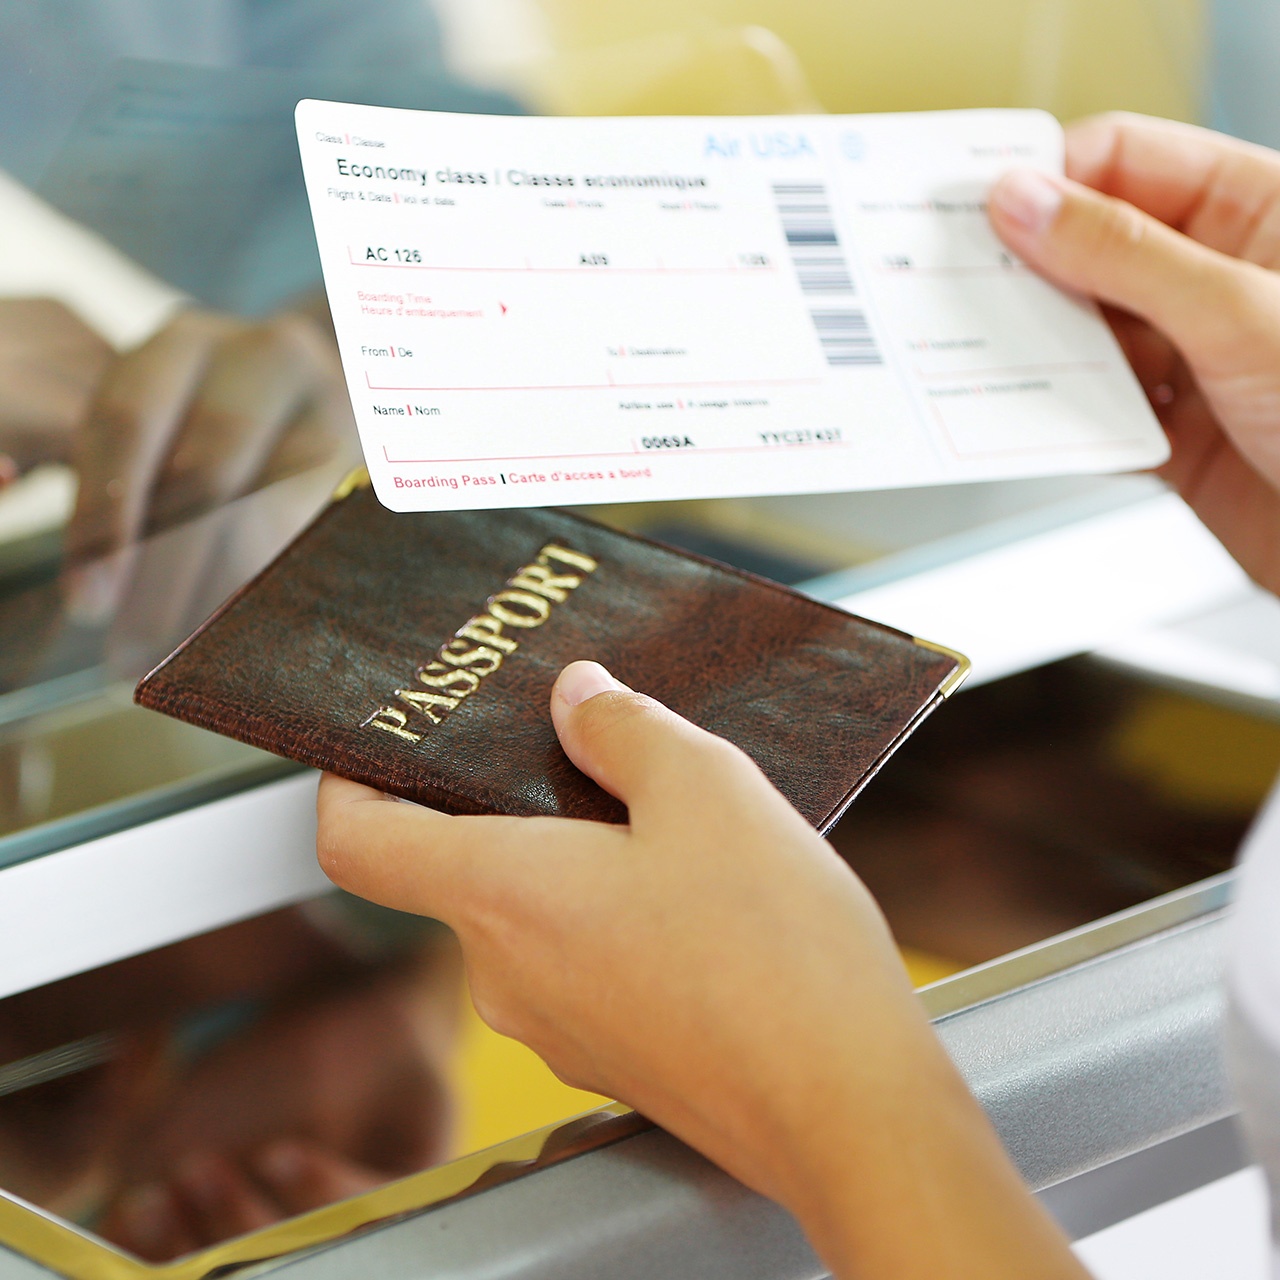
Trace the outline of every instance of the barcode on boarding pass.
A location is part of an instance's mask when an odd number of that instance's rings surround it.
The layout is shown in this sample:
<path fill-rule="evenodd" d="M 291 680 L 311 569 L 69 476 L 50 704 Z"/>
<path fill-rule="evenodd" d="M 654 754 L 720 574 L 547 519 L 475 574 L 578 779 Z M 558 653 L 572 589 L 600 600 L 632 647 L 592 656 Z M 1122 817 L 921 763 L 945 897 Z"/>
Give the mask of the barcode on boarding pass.
<path fill-rule="evenodd" d="M 857 303 L 854 282 L 839 241 L 825 184 L 818 183 L 775 183 L 772 190 L 795 271 L 827 363 L 832 366 L 879 365 L 883 363 L 865 312 Z"/>

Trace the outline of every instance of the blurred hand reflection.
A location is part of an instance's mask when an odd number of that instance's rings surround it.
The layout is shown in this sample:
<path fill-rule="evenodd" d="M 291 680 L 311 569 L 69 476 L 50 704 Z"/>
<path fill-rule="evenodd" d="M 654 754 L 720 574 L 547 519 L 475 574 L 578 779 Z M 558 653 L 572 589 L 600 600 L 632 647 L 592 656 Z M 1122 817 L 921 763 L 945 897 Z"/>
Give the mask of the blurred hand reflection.
<path fill-rule="evenodd" d="M 264 1227 L 291 1216 L 368 1191 L 387 1181 L 389 1175 L 351 1162 L 312 1142 L 286 1138 L 269 1145 L 249 1159 L 238 1159 L 212 1151 L 188 1157 L 171 1182 L 146 1184 L 125 1194 L 102 1229 L 106 1238 L 151 1262 L 163 1262 Z"/>
<path fill-rule="evenodd" d="M 86 418 L 93 395 L 114 353 L 107 343 L 66 307 L 50 298 L 0 299 L 0 487 L 41 462 L 69 462 L 74 451 L 76 430 Z"/>
<path fill-rule="evenodd" d="M 98 1216 L 98 1233 L 149 1260 L 162 1261 L 360 1192 L 439 1162 L 450 1153 L 452 1106 L 447 1081 L 457 1033 L 463 988 L 460 959 L 451 935 L 439 930 L 375 965 L 354 959 L 294 910 L 284 910 L 0 1002 L 0 1060 L 6 1061 L 109 1028 L 116 1051 L 103 1065 L 0 1097 L 0 1186 L 68 1217 Z M 228 1027 L 197 1020 L 190 1015 L 211 1009 L 232 1015 Z"/>
<path fill-rule="evenodd" d="M 248 322 L 206 310 L 183 311 L 147 343 L 109 362 L 76 434 L 72 460 L 79 477 L 78 497 L 66 540 L 68 600 L 76 614 L 96 619 L 119 604 L 121 571 L 106 557 L 140 538 L 202 513 L 267 484 L 331 460 L 353 439 L 353 423 L 335 343 L 323 323 L 300 311 L 282 312 L 262 322 Z"/>
<path fill-rule="evenodd" d="M 98 1230 L 107 1238 L 151 1260 L 170 1259 L 436 1164 L 448 1155 L 452 1114 L 444 1073 L 455 1032 L 461 969 L 437 957 L 437 964 L 410 974 L 393 973 L 352 991 L 325 996 L 267 1018 L 202 1059 L 167 1103 L 138 1128 L 123 1156 L 123 1189 L 115 1198 Z"/>
<path fill-rule="evenodd" d="M 70 464 L 78 474 L 76 505 L 66 532 L 61 582 L 0 609 L 0 689 L 46 679 L 106 661 L 118 675 L 137 677 L 275 554 L 303 525 L 359 454 L 337 350 L 321 300 L 256 322 L 203 310 L 185 310 L 138 348 L 118 356 L 68 309 L 48 299 L 0 300 L 0 486 L 44 460 Z M 252 512 L 227 505 L 270 484 L 274 495 Z M 105 656 L 85 632 L 101 633 L 116 620 L 127 635 L 111 636 Z M 274 484 L 288 477 L 298 477 L 291 491 Z"/>
<path fill-rule="evenodd" d="M 42 462 L 70 462 L 79 472 L 80 488 L 67 548 L 75 560 L 105 554 L 138 537 L 327 459 L 353 427 L 336 348 L 318 303 L 253 322 L 198 308 L 182 312 L 143 345 L 120 355 L 63 304 L 47 298 L 0 299 L 0 483 Z"/>

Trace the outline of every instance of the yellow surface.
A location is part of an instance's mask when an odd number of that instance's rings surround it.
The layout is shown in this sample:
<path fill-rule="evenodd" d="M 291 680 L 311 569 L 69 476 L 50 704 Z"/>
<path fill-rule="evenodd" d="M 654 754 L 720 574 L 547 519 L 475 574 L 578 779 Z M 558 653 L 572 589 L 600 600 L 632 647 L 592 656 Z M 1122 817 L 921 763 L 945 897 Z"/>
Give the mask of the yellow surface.
<path fill-rule="evenodd" d="M 763 28 L 701 28 L 668 32 L 595 48 L 562 52 L 533 75 L 525 88 L 541 113 L 570 115 L 734 115 L 773 114 L 820 110 L 796 58 L 783 42 Z"/>
<path fill-rule="evenodd" d="M 1280 725 L 1173 693 L 1154 691 L 1139 700 L 1118 726 L 1110 746 L 1115 759 L 1127 770 L 1151 782 L 1170 799 L 1209 813 L 1229 815 L 1250 813 L 1260 803 L 1280 771 Z"/>
<path fill-rule="evenodd" d="M 454 1084 L 458 1115 L 456 1149 L 459 1154 L 475 1151 L 601 1105 L 607 1099 L 563 1084 L 530 1049 L 487 1028 L 468 1001 L 456 1059 Z"/>
<path fill-rule="evenodd" d="M 919 988 L 959 972 L 964 966 L 952 960 L 910 948 L 900 948 L 900 954 L 914 987 Z"/>
<path fill-rule="evenodd" d="M 881 0 L 590 0 L 536 0 L 549 22 L 555 46 L 581 67 L 580 54 L 599 49 L 617 74 L 639 81 L 648 66 L 658 67 L 674 36 L 759 25 L 789 45 L 822 107 L 833 112 L 912 110 L 973 106 L 1038 106 L 1067 119 L 1101 110 L 1121 108 L 1186 119 L 1198 118 L 1207 39 L 1203 0 L 919 0 L 887 5 Z M 566 86 L 556 109 L 584 114 L 593 110 L 587 93 L 575 103 L 573 86 Z M 743 110 L 730 89 L 713 111 Z M 685 110 L 676 96 L 651 110 Z"/>
<path fill-rule="evenodd" d="M 576 1089 L 562 1083 L 530 1049 L 487 1028 L 468 1001 L 454 1069 L 454 1090 L 459 1113 L 455 1150 L 460 1154 L 472 1152 L 595 1108 L 608 1101 L 598 1095 Z M 904 948 L 901 955 L 916 988 L 956 972 L 961 967 L 952 961 Z"/>

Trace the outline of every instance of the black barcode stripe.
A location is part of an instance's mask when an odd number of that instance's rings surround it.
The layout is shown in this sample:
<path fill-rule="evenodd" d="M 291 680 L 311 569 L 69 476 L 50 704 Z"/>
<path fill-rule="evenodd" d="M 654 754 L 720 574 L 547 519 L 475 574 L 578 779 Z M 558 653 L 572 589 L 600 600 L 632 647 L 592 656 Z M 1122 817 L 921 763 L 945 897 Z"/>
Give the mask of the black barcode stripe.
<path fill-rule="evenodd" d="M 854 281 L 841 247 L 825 184 L 817 183 L 774 183 L 773 188 L 776 207 L 802 294 L 811 299 L 810 315 L 826 362 L 832 366 L 878 365 L 883 363 L 867 317 L 857 302 Z"/>
<path fill-rule="evenodd" d="M 843 309 L 811 309 L 811 315 L 817 325 L 833 328 L 838 327 L 859 329 L 869 331 L 869 324 L 863 312 Z"/>
<path fill-rule="evenodd" d="M 835 365 L 866 365 L 882 363 L 868 320 L 862 311 L 851 310 L 817 310 L 811 311 L 820 344 L 829 363 Z"/>
<path fill-rule="evenodd" d="M 822 244 L 839 245 L 834 229 L 820 228 L 805 228 L 793 227 L 786 230 L 786 237 L 789 245 L 816 244 Z"/>

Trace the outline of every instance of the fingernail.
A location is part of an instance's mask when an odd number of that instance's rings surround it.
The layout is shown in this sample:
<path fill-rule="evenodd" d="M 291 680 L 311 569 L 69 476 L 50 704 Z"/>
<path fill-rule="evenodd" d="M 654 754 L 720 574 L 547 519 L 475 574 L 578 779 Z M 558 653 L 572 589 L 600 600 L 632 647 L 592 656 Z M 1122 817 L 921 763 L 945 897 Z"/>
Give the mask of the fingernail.
<path fill-rule="evenodd" d="M 1064 191 L 1060 183 L 1050 176 L 1036 170 L 1021 168 L 1008 172 L 996 182 L 990 193 L 990 203 L 1010 219 L 1032 234 L 1041 234 L 1052 224 L 1062 206 Z"/>
<path fill-rule="evenodd" d="M 158 1184 L 145 1184 L 127 1191 L 122 1195 L 119 1207 L 120 1224 L 132 1242 L 144 1252 L 157 1247 L 164 1241 L 173 1211 L 171 1197 L 165 1188 Z"/>
<path fill-rule="evenodd" d="M 288 1185 L 298 1182 L 304 1173 L 305 1160 L 301 1149 L 294 1142 L 282 1141 L 270 1145 L 257 1154 L 255 1164 L 260 1174 L 270 1182 Z"/>
<path fill-rule="evenodd" d="M 591 661 L 575 661 L 563 670 L 556 683 L 556 695 L 570 706 L 576 706 L 602 692 L 626 690 L 626 686 L 622 685 L 601 664 Z"/>

